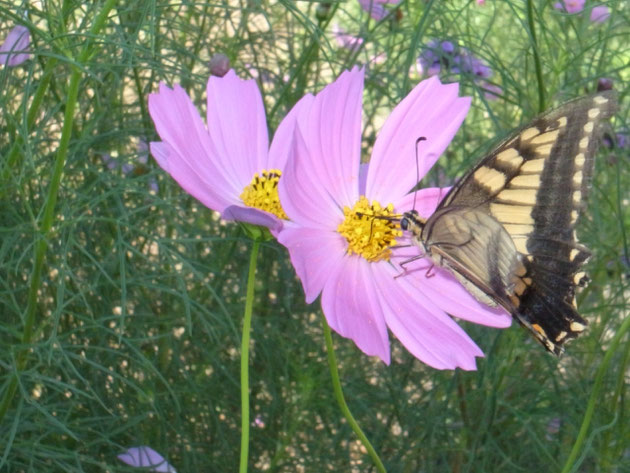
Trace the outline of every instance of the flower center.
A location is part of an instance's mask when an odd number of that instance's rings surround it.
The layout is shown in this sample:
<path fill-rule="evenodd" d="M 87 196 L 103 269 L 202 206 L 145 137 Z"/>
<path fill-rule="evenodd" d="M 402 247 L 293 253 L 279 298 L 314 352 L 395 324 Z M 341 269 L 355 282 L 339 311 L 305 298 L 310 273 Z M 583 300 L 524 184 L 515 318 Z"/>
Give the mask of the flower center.
<path fill-rule="evenodd" d="M 349 254 L 356 253 L 372 263 L 382 260 L 389 260 L 391 253 L 391 248 L 396 242 L 396 238 L 402 235 L 398 222 L 393 220 L 396 216 L 391 203 L 384 208 L 377 202 L 370 203 L 365 196 L 361 196 L 352 209 L 344 207 L 344 221 L 338 226 L 337 231 L 347 239 L 349 245 L 347 250 Z"/>
<path fill-rule="evenodd" d="M 281 206 L 278 193 L 277 185 L 282 173 L 277 169 L 264 170 L 260 173 L 255 173 L 251 182 L 243 191 L 240 197 L 247 206 L 266 211 L 275 215 L 281 219 L 289 220 Z"/>

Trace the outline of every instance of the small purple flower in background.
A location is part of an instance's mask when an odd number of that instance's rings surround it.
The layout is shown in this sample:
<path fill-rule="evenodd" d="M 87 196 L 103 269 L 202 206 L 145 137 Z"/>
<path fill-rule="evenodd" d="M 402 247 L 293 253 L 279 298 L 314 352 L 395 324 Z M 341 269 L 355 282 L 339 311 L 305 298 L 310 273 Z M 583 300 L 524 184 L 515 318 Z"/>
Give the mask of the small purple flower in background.
<path fill-rule="evenodd" d="M 545 436 L 547 440 L 552 441 L 557 435 L 560 431 L 562 424 L 562 420 L 558 417 L 554 417 L 548 422 L 546 430 L 546 434 Z"/>
<path fill-rule="evenodd" d="M 492 69 L 481 59 L 472 54 L 470 51 L 462 47 L 457 55 L 454 56 L 453 61 L 453 65 L 452 72 L 459 73 L 470 74 L 483 79 L 489 79 L 493 74 Z"/>
<path fill-rule="evenodd" d="M 611 149 L 613 148 L 624 149 L 630 148 L 630 144 L 629 133 L 619 132 L 614 135 L 614 139 L 609 133 L 605 133 L 602 139 L 605 146 Z"/>
<path fill-rule="evenodd" d="M 555 9 L 571 14 L 579 13 L 584 10 L 585 0 L 563 0 L 554 4 Z M 610 9 L 605 5 L 600 5 L 592 8 L 590 14 L 590 22 L 603 23 L 610 17 Z"/>
<path fill-rule="evenodd" d="M 269 147 L 265 109 L 256 81 L 239 79 L 232 69 L 222 78 L 211 76 L 207 84 L 207 126 L 186 92 L 178 85 L 171 88 L 162 83 L 158 92 L 149 95 L 149 111 L 162 141 L 150 143 L 150 149 L 158 164 L 176 180 L 184 190 L 209 208 L 220 212 L 223 218 L 268 227 L 273 233 L 279 230 L 286 216 L 278 199 L 277 186 L 290 153 L 296 114 L 300 101 L 280 124 Z"/>
<path fill-rule="evenodd" d="M 105 153 L 101 155 L 101 157 L 103 162 L 109 170 L 112 170 L 118 167 L 118 163 L 109 153 Z"/>
<path fill-rule="evenodd" d="M 417 59 L 416 68 L 419 74 L 429 76 L 455 74 L 473 76 L 474 80 L 480 88 L 484 90 L 484 94 L 487 99 L 495 99 L 502 93 L 502 89 L 489 81 L 493 74 L 492 70 L 486 62 L 476 56 L 469 50 L 446 40 L 442 41 L 433 39 L 428 42 Z"/>
<path fill-rule="evenodd" d="M 131 447 L 125 452 L 116 456 L 120 461 L 134 467 L 140 467 L 144 468 L 144 471 L 149 471 L 163 473 L 176 473 L 175 468 L 170 465 L 158 452 L 147 446 L 141 446 L 137 447 Z"/>
<path fill-rule="evenodd" d="M 266 425 L 261 415 L 257 414 L 251 424 L 254 427 L 260 428 L 264 428 Z"/>
<path fill-rule="evenodd" d="M 364 353 L 378 357 L 387 364 L 391 360 L 388 328 L 415 357 L 437 369 L 475 369 L 475 358 L 484 354 L 447 313 L 473 322 L 496 327 L 510 326 L 511 318 L 505 311 L 486 307 L 478 302 L 444 269 L 432 268 L 433 277 L 425 277 L 431 263 L 426 257 L 413 262 L 413 270 L 402 276 L 401 262 L 420 255 L 416 246 L 399 250 L 400 227 L 394 222 L 396 215 L 415 207 L 423 217 L 430 216 L 446 189 L 430 188 L 407 194 L 416 184 L 415 140 L 420 136 L 427 138 L 419 148 L 420 179 L 426 174 L 449 143 L 466 115 L 470 102 L 469 98 L 459 98 L 457 84 L 442 85 L 436 77 L 421 82 L 390 114 L 375 142 L 370 163 L 361 166 L 362 99 L 364 72 L 356 68 L 343 74 L 314 97 L 309 95 L 304 98 L 295 129 L 294 155 L 287 165 L 278 189 L 282 205 L 290 219 L 278 236 L 278 241 L 287 247 L 294 267 L 303 285 L 307 303 L 311 303 L 321 294 L 322 310 L 330 326 L 338 333 L 353 340 Z"/>
<path fill-rule="evenodd" d="M 17 25 L 10 31 L 5 40 L 0 47 L 0 63 L 9 67 L 13 67 L 21 64 L 30 58 L 30 53 L 27 51 L 30 44 L 30 34 L 28 28 L 21 25 Z"/>
<path fill-rule="evenodd" d="M 614 83 L 612 79 L 608 78 L 602 78 L 598 79 L 597 87 L 597 91 L 613 90 Z"/>
<path fill-rule="evenodd" d="M 128 177 L 141 176 L 146 174 L 150 171 L 147 165 L 149 152 L 147 142 L 143 138 L 139 138 L 137 146 L 137 154 L 135 157 L 134 162 L 125 162 L 121 164 L 118 160 L 112 157 L 108 152 L 101 155 L 102 160 L 108 170 L 114 170 L 119 168 L 124 176 Z M 159 190 L 158 184 L 155 176 L 150 176 L 148 186 L 151 191 L 156 192 Z"/>
<path fill-rule="evenodd" d="M 448 70 L 454 62 L 455 52 L 455 47 L 453 43 L 449 41 L 439 41 L 434 39 L 429 41 L 417 60 L 418 72 L 422 75 L 432 76 L 440 74 L 443 69 Z"/>
<path fill-rule="evenodd" d="M 338 46 L 347 49 L 351 51 L 355 51 L 360 48 L 363 43 L 363 38 L 351 35 L 336 23 L 334 23 L 332 27 L 332 31 Z"/>
<path fill-rule="evenodd" d="M 378 21 L 382 20 L 391 12 L 383 6 L 388 4 L 393 5 L 397 5 L 401 0 L 358 0 L 360 5 L 363 10 L 369 13 L 372 18 Z"/>
<path fill-rule="evenodd" d="M 592 22 L 601 23 L 605 22 L 610 16 L 610 11 L 608 7 L 604 5 L 600 5 L 592 8 L 590 16 L 590 19 Z"/>
<path fill-rule="evenodd" d="M 485 5 L 485 0 L 477 0 L 476 2 L 478 6 L 482 6 Z"/>
<path fill-rule="evenodd" d="M 210 74 L 219 77 L 224 77 L 230 69 L 230 63 L 229 59 L 226 55 L 221 53 L 218 53 L 213 55 L 208 64 L 209 68 Z"/>

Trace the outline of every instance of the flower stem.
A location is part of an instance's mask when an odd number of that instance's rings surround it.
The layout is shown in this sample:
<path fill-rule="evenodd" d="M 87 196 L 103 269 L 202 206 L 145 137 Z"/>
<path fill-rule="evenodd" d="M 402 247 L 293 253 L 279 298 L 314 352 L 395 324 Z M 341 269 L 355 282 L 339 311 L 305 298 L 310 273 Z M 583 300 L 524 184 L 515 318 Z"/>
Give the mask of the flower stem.
<path fill-rule="evenodd" d="M 54 220 L 55 208 L 73 128 L 75 111 L 83 69 L 78 66 L 86 63 L 92 52 L 92 40 L 87 40 L 87 43 L 73 66 L 68 89 L 62 130 L 43 213 L 36 236 L 33 268 L 30 280 L 26 312 L 24 318 L 24 325 L 20 347 L 16 355 L 15 370 L 12 378 L 0 402 L 0 424 L 6 414 L 17 389 L 19 372 L 25 368 L 29 351 L 29 346 L 32 340 L 42 271 L 46 254 L 48 239 Z M 94 21 L 87 38 L 95 38 L 107 19 L 109 13 L 115 4 L 117 0 L 108 0 Z M 39 106 L 41 99 L 38 94 L 35 104 L 35 111 Z M 29 118 L 34 119 L 34 115 L 29 112 Z"/>
<path fill-rule="evenodd" d="M 335 396 L 342 412 L 348 423 L 356 434 L 375 464 L 377 469 L 381 473 L 386 473 L 386 469 L 372 445 L 354 418 L 347 405 L 341 386 L 333 344 L 331 330 L 324 316 L 321 314 L 322 323 L 324 330 L 328 360 Z"/>
<path fill-rule="evenodd" d="M 543 75 L 535 29 L 534 13 L 533 0 L 527 0 L 527 17 L 533 50 L 535 68 L 538 87 L 538 113 L 542 113 L 545 109 L 545 93 Z"/>
<path fill-rule="evenodd" d="M 250 421 L 249 420 L 249 351 L 252 311 L 253 306 L 256 266 L 257 258 L 260 242 L 258 239 L 254 239 L 249 264 L 246 294 L 241 351 L 241 375 L 240 379 L 241 389 L 241 447 L 239 473 L 246 473 L 248 466 L 249 430 Z"/>
<path fill-rule="evenodd" d="M 619 329 L 612 341 L 597 372 L 582 424 L 576 440 L 564 466 L 561 473 L 568 473 L 577 469 L 579 465 L 574 465 L 578 456 L 581 452 L 592 418 L 597 403 L 600 399 L 600 392 L 602 387 L 604 375 L 605 375 L 613 355 L 616 351 L 622 338 L 630 329 L 630 318 L 626 318 Z"/>

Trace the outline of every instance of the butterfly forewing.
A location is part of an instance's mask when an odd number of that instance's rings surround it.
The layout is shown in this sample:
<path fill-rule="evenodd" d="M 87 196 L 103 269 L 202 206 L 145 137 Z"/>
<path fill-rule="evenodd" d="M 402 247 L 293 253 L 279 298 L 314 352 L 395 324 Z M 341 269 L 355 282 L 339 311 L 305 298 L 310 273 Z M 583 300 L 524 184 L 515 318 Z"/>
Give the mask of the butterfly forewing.
<path fill-rule="evenodd" d="M 591 253 L 576 240 L 575 226 L 589 188 L 594 160 L 603 122 L 613 114 L 616 108 L 615 93 L 609 91 L 577 99 L 539 117 L 504 141 L 453 187 L 419 231 L 414 232 L 433 259 L 453 272 L 482 303 L 490 299 L 508 309 L 518 321 L 527 327 L 548 350 L 560 354 L 565 341 L 576 336 L 585 328 L 586 322 L 577 312 L 575 305 L 575 288 L 586 281 L 579 268 Z"/>

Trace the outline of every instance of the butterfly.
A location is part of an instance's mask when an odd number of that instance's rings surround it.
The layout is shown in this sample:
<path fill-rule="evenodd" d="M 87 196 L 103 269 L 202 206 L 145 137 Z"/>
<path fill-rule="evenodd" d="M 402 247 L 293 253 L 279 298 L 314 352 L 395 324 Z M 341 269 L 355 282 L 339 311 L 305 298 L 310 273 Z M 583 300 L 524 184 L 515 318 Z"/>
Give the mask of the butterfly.
<path fill-rule="evenodd" d="M 505 139 L 450 189 L 429 219 L 424 219 L 414 210 L 404 213 L 400 221 L 401 229 L 411 232 L 411 239 L 433 263 L 450 271 L 478 301 L 491 306 L 501 306 L 533 334 L 548 351 L 560 356 L 566 341 L 576 337 L 585 329 L 588 322 L 578 314 L 575 299 L 576 287 L 587 285 L 588 279 L 580 268 L 590 255 L 589 250 L 577 241 L 575 227 L 589 189 L 594 165 L 594 159 L 603 125 L 615 112 L 617 101 L 615 91 L 605 91 L 570 101 L 553 110 L 543 114 Z"/>

